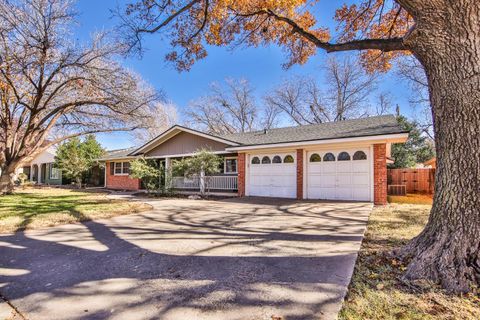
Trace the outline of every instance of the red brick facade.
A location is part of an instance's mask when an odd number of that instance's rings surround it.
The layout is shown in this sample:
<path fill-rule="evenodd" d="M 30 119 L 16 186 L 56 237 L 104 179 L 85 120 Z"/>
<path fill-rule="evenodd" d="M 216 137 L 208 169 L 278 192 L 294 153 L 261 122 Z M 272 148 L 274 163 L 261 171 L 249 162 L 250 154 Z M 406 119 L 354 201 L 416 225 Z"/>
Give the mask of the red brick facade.
<path fill-rule="evenodd" d="M 303 157 L 304 151 L 303 149 L 297 149 L 296 152 L 297 163 L 296 168 L 296 181 L 297 179 L 296 198 L 299 200 L 303 199 L 303 179 L 304 169 L 303 167 L 304 161 Z"/>
<path fill-rule="evenodd" d="M 374 204 L 379 205 L 387 205 L 387 183 L 386 150 L 386 143 L 382 144 L 374 144 Z"/>
<path fill-rule="evenodd" d="M 238 153 L 237 165 L 238 167 L 238 196 L 243 197 L 241 196 L 245 196 L 245 183 L 246 163 L 246 157 L 245 153 Z"/>
<path fill-rule="evenodd" d="M 106 162 L 106 186 L 108 189 L 129 190 L 139 190 L 141 187 L 141 183 L 140 179 L 136 179 L 132 178 L 128 175 L 112 175 L 110 167 L 114 162 Z"/>

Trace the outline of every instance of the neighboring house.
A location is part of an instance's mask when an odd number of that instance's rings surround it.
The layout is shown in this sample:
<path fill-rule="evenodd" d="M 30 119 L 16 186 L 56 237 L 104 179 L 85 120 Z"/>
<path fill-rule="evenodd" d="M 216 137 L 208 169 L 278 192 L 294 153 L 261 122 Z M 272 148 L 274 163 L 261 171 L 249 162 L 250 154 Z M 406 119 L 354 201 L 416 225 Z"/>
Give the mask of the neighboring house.
<path fill-rule="evenodd" d="M 140 180 L 129 177 L 130 161 L 141 156 L 157 160 L 158 164 L 168 169 L 174 159 L 191 156 L 200 149 L 208 149 L 224 158 L 224 163 L 220 174 L 209 178 L 209 189 L 216 191 L 230 191 L 242 196 L 280 197 L 302 199 L 327 199 L 369 201 L 378 204 L 385 204 L 387 200 L 387 171 L 386 164 L 390 155 L 389 151 L 392 143 L 404 143 L 409 134 L 399 126 L 394 116 L 378 116 L 373 117 L 329 123 L 272 129 L 246 133 L 219 135 L 212 135 L 178 125 L 173 126 L 157 137 L 140 147 L 109 152 L 102 160 L 106 162 L 106 188 L 136 190 L 142 188 Z M 198 183 L 194 180 L 181 177 L 173 177 L 171 182 L 174 189 L 194 191 L 198 190 Z"/>
<path fill-rule="evenodd" d="M 433 158 L 423 163 L 425 167 L 430 168 L 434 168 L 435 170 L 436 166 L 436 157 Z"/>
<path fill-rule="evenodd" d="M 56 151 L 54 147 L 51 147 L 41 153 L 31 161 L 28 165 L 21 167 L 17 169 L 17 175 L 22 172 L 26 174 L 29 181 L 35 182 L 37 184 L 58 185 L 62 185 L 62 175 L 61 170 L 54 167 L 54 159 Z"/>

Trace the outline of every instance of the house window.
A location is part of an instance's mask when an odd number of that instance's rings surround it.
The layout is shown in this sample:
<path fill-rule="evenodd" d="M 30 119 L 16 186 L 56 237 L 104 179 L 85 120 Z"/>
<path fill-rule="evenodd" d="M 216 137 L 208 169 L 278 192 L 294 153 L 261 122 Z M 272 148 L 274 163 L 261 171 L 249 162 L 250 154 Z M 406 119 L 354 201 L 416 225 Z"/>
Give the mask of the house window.
<path fill-rule="evenodd" d="M 286 155 L 284 158 L 283 162 L 286 163 L 294 163 L 294 159 L 293 156 L 289 155 Z"/>
<path fill-rule="evenodd" d="M 272 163 L 282 163 L 282 161 L 281 157 L 277 155 L 278 156 L 274 156 L 272 160 Z"/>
<path fill-rule="evenodd" d="M 271 163 L 271 159 L 267 156 L 264 156 L 262 159 L 262 164 L 269 164 Z"/>
<path fill-rule="evenodd" d="M 260 164 L 260 160 L 259 158 L 255 156 L 255 157 L 252 158 L 251 163 L 254 164 Z"/>
<path fill-rule="evenodd" d="M 56 180 L 60 179 L 60 171 L 57 167 L 56 169 L 52 163 L 50 163 L 49 166 L 49 173 L 50 171 L 49 178 L 51 180 Z"/>
<path fill-rule="evenodd" d="M 114 175 L 129 175 L 130 171 L 130 163 L 128 162 L 115 162 L 113 163 L 114 167 Z"/>
<path fill-rule="evenodd" d="M 237 173 L 237 158 L 225 158 L 224 167 L 224 173 L 228 174 L 232 174 Z"/>
<path fill-rule="evenodd" d="M 348 161 L 350 160 L 350 156 L 348 152 L 341 152 L 338 156 L 338 161 Z"/>
<path fill-rule="evenodd" d="M 356 151 L 353 156 L 353 160 L 365 160 L 367 159 L 367 155 L 362 151 Z"/>
<path fill-rule="evenodd" d="M 124 162 L 122 163 L 123 165 L 123 174 L 127 174 L 126 175 L 130 174 L 130 162 Z"/>

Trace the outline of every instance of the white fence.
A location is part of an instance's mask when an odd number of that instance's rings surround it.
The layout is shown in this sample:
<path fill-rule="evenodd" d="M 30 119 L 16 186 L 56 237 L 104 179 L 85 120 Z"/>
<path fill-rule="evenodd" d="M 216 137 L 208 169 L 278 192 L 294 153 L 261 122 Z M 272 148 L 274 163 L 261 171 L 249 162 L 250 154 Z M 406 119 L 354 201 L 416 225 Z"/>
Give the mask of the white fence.
<path fill-rule="evenodd" d="M 238 189 L 238 176 L 205 176 L 205 190 L 221 190 L 232 191 Z M 200 190 L 200 177 L 189 178 L 183 177 L 172 177 L 172 187 L 175 189 Z"/>

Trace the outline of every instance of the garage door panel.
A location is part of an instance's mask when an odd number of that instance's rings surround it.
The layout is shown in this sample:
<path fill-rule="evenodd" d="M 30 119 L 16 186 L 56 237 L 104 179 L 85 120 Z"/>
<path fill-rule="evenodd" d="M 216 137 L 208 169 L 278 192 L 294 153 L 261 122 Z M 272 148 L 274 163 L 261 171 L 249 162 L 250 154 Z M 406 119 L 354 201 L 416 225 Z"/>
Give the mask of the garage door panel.
<path fill-rule="evenodd" d="M 336 188 L 335 189 L 335 199 L 342 200 L 351 200 L 353 196 L 352 195 L 352 189 L 349 187 L 338 187 Z"/>
<path fill-rule="evenodd" d="M 316 164 L 311 164 L 309 167 L 309 174 L 314 175 L 323 173 L 322 172 L 322 165 L 320 164 L 314 163 Z"/>
<path fill-rule="evenodd" d="M 270 164 L 250 164 L 249 168 L 248 193 L 251 196 L 280 197 L 295 198 L 296 196 L 296 163 L 272 163 Z M 260 159 L 267 155 L 270 159 L 277 155 L 283 160 L 287 154 L 263 154 L 261 155 L 253 155 L 249 158 L 251 159 L 256 156 Z M 293 154 L 287 153 L 293 156 Z"/>
<path fill-rule="evenodd" d="M 320 175 L 309 175 L 307 178 L 307 182 L 309 186 L 316 187 L 320 187 L 322 184 L 322 180 Z"/>
<path fill-rule="evenodd" d="M 369 184 L 369 175 L 367 174 L 356 174 L 352 176 L 352 184 L 355 185 L 368 186 Z"/>
<path fill-rule="evenodd" d="M 370 195 L 370 192 L 368 188 L 353 188 L 353 200 L 362 200 L 369 199 Z"/>
<path fill-rule="evenodd" d="M 323 175 L 321 176 L 320 177 L 320 186 L 335 186 L 336 182 L 336 176 L 334 175 Z"/>
<path fill-rule="evenodd" d="M 350 175 L 344 174 L 340 174 L 338 175 L 337 176 L 337 185 L 345 186 L 350 186 L 352 183 L 352 176 Z"/>
<path fill-rule="evenodd" d="M 344 161 L 342 162 L 338 162 L 337 165 L 337 173 L 350 173 L 352 170 L 352 164 L 350 162 Z"/>
<path fill-rule="evenodd" d="M 367 173 L 370 171 L 368 161 L 354 161 L 354 164 L 352 168 L 352 172 L 359 173 Z"/>
<path fill-rule="evenodd" d="M 323 155 L 330 152 L 338 156 L 339 152 L 334 150 L 312 151 L 307 154 L 307 197 L 311 199 L 325 199 L 352 200 L 371 201 L 371 170 L 372 165 L 371 160 L 368 155 L 369 153 L 368 149 L 350 149 L 341 151 L 347 152 L 351 156 L 351 160 L 339 161 L 322 161 L 313 163 L 309 162 L 310 156 L 314 153 L 320 154 L 323 158 Z M 367 160 L 353 160 L 353 156 L 356 151 L 363 151 L 367 156 Z"/>
<path fill-rule="evenodd" d="M 322 167 L 322 172 L 323 174 L 334 173 L 336 172 L 336 163 L 334 162 L 323 162 Z"/>
<path fill-rule="evenodd" d="M 331 188 L 321 188 L 322 199 L 335 199 L 335 188 L 333 187 Z"/>

